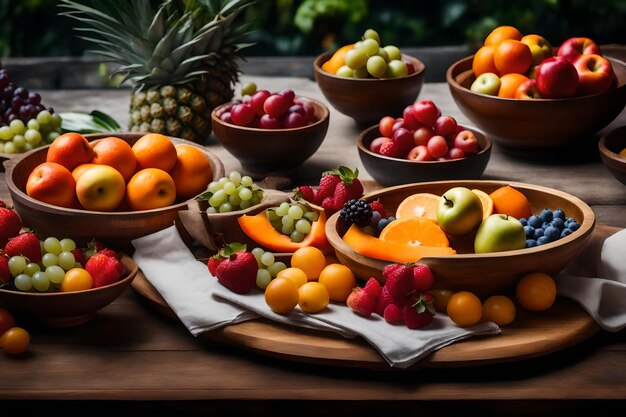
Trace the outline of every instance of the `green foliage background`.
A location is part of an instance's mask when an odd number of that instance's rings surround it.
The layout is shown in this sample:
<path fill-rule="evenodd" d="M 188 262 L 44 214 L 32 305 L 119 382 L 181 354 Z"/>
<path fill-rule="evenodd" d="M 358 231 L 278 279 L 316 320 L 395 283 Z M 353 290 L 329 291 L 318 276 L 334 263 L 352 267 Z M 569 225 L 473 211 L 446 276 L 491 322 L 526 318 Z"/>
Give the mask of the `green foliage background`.
<path fill-rule="evenodd" d="M 313 55 L 359 39 L 365 29 L 374 28 L 380 33 L 383 43 L 404 46 L 468 45 L 473 48 L 479 45 L 491 29 L 502 24 L 514 25 L 523 33 L 538 33 L 555 45 L 572 36 L 587 36 L 599 43 L 626 43 L 626 0 L 528 0 L 524 1 L 488 0 L 279 0 L 271 1 L 261 0 L 248 10 L 243 19 L 256 21 L 256 29 L 250 40 L 257 44 L 245 51 L 246 55 Z M 83 54 L 86 46 L 72 31 L 73 22 L 58 15 L 57 0 L 0 0 L 0 56 L 74 56 Z"/>

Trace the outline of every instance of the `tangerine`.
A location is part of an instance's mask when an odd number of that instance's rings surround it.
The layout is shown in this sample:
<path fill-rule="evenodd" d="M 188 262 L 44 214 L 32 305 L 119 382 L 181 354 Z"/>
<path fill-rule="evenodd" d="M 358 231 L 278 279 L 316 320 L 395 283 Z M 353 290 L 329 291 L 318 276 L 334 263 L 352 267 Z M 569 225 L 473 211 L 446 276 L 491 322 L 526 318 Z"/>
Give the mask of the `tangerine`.
<path fill-rule="evenodd" d="M 276 277 L 279 278 L 284 278 L 292 281 L 297 289 L 303 285 L 308 281 L 306 273 L 302 269 L 294 267 L 289 267 L 279 272 Z"/>
<path fill-rule="evenodd" d="M 514 321 L 516 314 L 516 309 L 514 304 L 510 298 L 500 295 L 496 295 L 488 298 L 483 305 L 483 318 L 484 320 L 493 322 L 499 325 L 507 325 Z"/>
<path fill-rule="evenodd" d="M 532 54 L 529 47 L 525 44 L 518 40 L 508 39 L 498 44 L 495 48 L 494 55 L 494 64 L 498 71 L 501 75 L 512 73 L 524 74 L 527 73 L 532 63 Z"/>
<path fill-rule="evenodd" d="M 493 213 L 506 214 L 518 219 L 523 218 L 529 218 L 532 214 L 532 209 L 530 203 L 524 194 L 509 185 L 498 188 L 489 195 L 493 202 Z"/>
<path fill-rule="evenodd" d="M 337 263 L 326 266 L 322 271 L 319 276 L 318 282 L 325 287 L 331 300 L 339 302 L 345 302 L 352 291 L 357 285 L 353 272 L 346 266 L 338 263 Z"/>
<path fill-rule="evenodd" d="M 491 31 L 484 41 L 484 45 L 496 45 L 500 43 L 505 40 L 511 39 L 516 40 L 522 40 L 522 34 L 519 30 L 512 26 L 506 25 L 501 26 L 497 27 Z"/>
<path fill-rule="evenodd" d="M 169 172 L 175 184 L 177 198 L 182 199 L 188 199 L 197 195 L 204 191 L 213 177 L 211 166 L 207 157 L 200 149 L 192 145 L 184 144 L 179 144 L 175 146 L 177 157 L 177 161 L 173 169 Z"/>
<path fill-rule="evenodd" d="M 437 223 L 437 208 L 441 197 L 430 193 L 417 193 L 406 198 L 401 202 L 396 211 L 396 219 L 402 219 L 416 217 L 423 217 Z"/>
<path fill-rule="evenodd" d="M 498 94 L 499 97 L 508 98 L 515 98 L 516 92 L 521 84 L 522 84 L 529 79 L 524 75 L 516 73 L 510 73 L 504 75 L 500 77 L 501 85 Z"/>
<path fill-rule="evenodd" d="M 476 189 L 472 189 L 472 193 L 473 192 L 478 196 L 481 202 L 483 209 L 483 220 L 490 216 L 493 212 L 494 208 L 494 204 L 492 198 L 486 193 L 481 190 Z"/>
<path fill-rule="evenodd" d="M 147 168 L 139 171 L 131 178 L 126 187 L 126 193 L 127 201 L 132 210 L 136 211 L 141 210 L 149 210 L 168 206 L 174 203 L 176 196 L 176 189 L 174 181 L 168 173 L 160 169 L 154 168 Z"/>
<path fill-rule="evenodd" d="M 312 281 L 301 286 L 298 290 L 298 305 L 305 313 L 316 313 L 325 309 L 329 303 L 329 294 L 327 291 L 325 286 L 318 282 Z"/>
<path fill-rule="evenodd" d="M 175 146 L 167 136 L 156 133 L 148 133 L 143 136 L 131 147 L 137 160 L 138 170 L 149 168 L 157 168 L 167 172 L 173 169 L 177 161 L 177 154 Z"/>
<path fill-rule="evenodd" d="M 482 304 L 479 298 L 474 294 L 468 291 L 460 291 L 453 294 L 450 298 L 447 304 L 447 313 L 451 320 L 459 327 L 468 327 L 476 324 L 482 319 Z"/>
<path fill-rule="evenodd" d="M 302 270 L 306 274 L 308 282 L 317 280 L 326 265 L 326 260 L 322 251 L 315 247 L 307 246 L 298 249 L 294 252 L 291 258 L 291 266 Z"/>
<path fill-rule="evenodd" d="M 449 241 L 444 231 L 435 223 L 427 219 L 420 217 L 399 219 L 392 222 L 386 227 L 382 231 L 379 237 L 381 240 L 402 243 L 413 246 L 449 247 Z"/>
<path fill-rule="evenodd" d="M 125 182 L 128 182 L 135 172 L 137 165 L 137 159 L 130 145 L 125 141 L 116 137 L 109 137 L 96 141 L 93 145 L 93 150 L 95 154 L 90 163 L 111 166 L 121 173 Z"/>
<path fill-rule="evenodd" d="M 499 75 L 498 71 L 494 63 L 494 57 L 495 49 L 494 45 L 485 45 L 478 50 L 475 54 L 472 63 L 472 69 L 475 76 L 477 77 L 482 74 L 490 72 Z"/>
<path fill-rule="evenodd" d="M 527 310 L 534 311 L 544 311 L 548 309 L 553 305 L 556 298 L 557 292 L 556 284 L 553 278 L 547 274 L 539 272 L 535 272 L 526 275 L 520 279 L 516 286 L 516 297 L 521 306 Z"/>
<path fill-rule="evenodd" d="M 266 288 L 264 294 L 265 301 L 271 310 L 279 314 L 286 314 L 293 310 L 298 303 L 299 299 L 299 294 L 298 289 L 292 280 L 285 278 L 281 278 L 277 277 L 270 282 Z"/>

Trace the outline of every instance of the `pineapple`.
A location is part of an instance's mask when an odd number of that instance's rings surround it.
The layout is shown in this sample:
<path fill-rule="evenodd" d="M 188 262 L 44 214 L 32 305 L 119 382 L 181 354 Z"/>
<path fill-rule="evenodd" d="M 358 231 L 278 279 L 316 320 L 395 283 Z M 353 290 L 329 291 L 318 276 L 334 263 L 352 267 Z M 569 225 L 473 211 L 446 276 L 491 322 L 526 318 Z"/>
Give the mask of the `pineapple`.
<path fill-rule="evenodd" d="M 236 60 L 247 45 L 240 42 L 250 29 L 250 24 L 236 21 L 237 15 L 256 0 L 165 0 L 155 7 L 152 0 L 62 0 L 61 6 L 67 9 L 63 14 L 87 25 L 76 29 L 86 35 L 82 37 L 98 48 L 94 52 L 119 65 L 114 74 L 123 74 L 122 82 L 130 81 L 133 86 L 130 103 L 129 130 L 133 132 L 155 132 L 199 142 L 205 141 L 211 133 L 211 112 L 215 107 L 232 99 L 234 86 L 240 73 Z"/>

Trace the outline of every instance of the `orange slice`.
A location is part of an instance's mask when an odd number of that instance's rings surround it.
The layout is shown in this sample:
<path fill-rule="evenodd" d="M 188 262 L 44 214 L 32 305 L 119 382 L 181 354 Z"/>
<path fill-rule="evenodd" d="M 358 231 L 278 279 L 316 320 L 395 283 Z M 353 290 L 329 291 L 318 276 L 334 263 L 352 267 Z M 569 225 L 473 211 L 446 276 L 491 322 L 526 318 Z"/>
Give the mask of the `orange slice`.
<path fill-rule="evenodd" d="M 509 185 L 498 188 L 489 195 L 493 201 L 494 207 L 494 213 L 505 214 L 509 215 L 517 219 L 530 217 L 532 215 L 532 211 L 530 203 L 524 194 Z"/>
<path fill-rule="evenodd" d="M 386 241 L 402 243 L 412 246 L 418 246 L 422 245 L 436 247 L 449 247 L 449 241 L 445 233 L 437 224 L 423 217 L 411 218 L 396 220 L 383 229 L 379 237 L 381 240 Z"/>
<path fill-rule="evenodd" d="M 490 216 L 493 212 L 494 208 L 494 203 L 491 197 L 486 193 L 480 190 L 476 189 L 471 189 L 479 198 L 482 204 L 483 210 L 483 220 Z"/>
<path fill-rule="evenodd" d="M 437 208 L 441 197 L 430 193 L 417 193 L 406 198 L 401 202 L 396 211 L 396 218 L 401 219 L 421 217 L 437 222 Z"/>

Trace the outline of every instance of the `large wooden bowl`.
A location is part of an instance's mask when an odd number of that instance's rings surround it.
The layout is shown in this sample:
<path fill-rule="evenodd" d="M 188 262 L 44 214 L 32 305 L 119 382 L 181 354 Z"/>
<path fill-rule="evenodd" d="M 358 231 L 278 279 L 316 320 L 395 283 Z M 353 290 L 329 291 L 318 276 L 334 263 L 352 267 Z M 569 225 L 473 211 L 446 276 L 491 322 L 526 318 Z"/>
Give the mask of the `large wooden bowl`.
<path fill-rule="evenodd" d="M 606 126 L 618 116 L 626 104 L 626 64 L 621 61 L 608 57 L 616 74 L 616 85 L 605 93 L 562 99 L 546 99 L 524 100 L 503 98 L 472 92 L 470 87 L 475 78 L 472 69 L 473 55 L 455 62 L 447 70 L 446 77 L 450 91 L 458 107 L 478 128 L 482 130 L 506 153 L 530 158 L 534 157 L 557 156 L 559 151 L 568 146 L 576 151 L 578 146 L 595 145 L 594 134 Z"/>
<path fill-rule="evenodd" d="M 614 176 L 619 181 L 626 185 L 626 157 L 620 156 L 618 153 L 626 147 L 626 126 L 622 126 L 601 137 L 598 146 L 602 162 L 604 163 L 607 168 Z"/>
<path fill-rule="evenodd" d="M 483 254 L 463 253 L 447 256 L 424 258 L 418 262 L 430 265 L 436 278 L 435 288 L 474 291 L 477 295 L 484 296 L 509 292 L 523 275 L 536 271 L 548 273 L 554 276 L 566 266 L 582 249 L 590 237 L 595 225 L 595 215 L 588 205 L 576 197 L 561 191 L 541 186 L 514 182 L 470 180 L 466 181 L 443 181 L 403 185 L 388 188 L 366 195 L 364 200 L 371 201 L 379 199 L 392 214 L 403 199 L 413 194 L 423 192 L 441 195 L 454 186 L 463 186 L 472 189 L 479 189 L 489 193 L 504 185 L 510 185 L 520 191 L 529 199 L 534 213 L 538 213 L 545 208 L 555 209 L 560 208 L 564 210 L 567 216 L 575 218 L 581 225 L 577 231 L 568 236 L 551 243 L 532 248 Z M 326 225 L 327 239 L 334 248 L 338 259 L 353 270 L 356 275 L 361 278 L 376 277 L 382 281 L 382 270 L 389 262 L 372 258 L 358 254 L 343 241 L 341 237 L 345 231 L 339 226 L 337 213 L 329 218 Z"/>
<path fill-rule="evenodd" d="M 378 124 L 362 132 L 357 139 L 358 152 L 361 160 L 368 173 L 379 183 L 386 186 L 420 182 L 460 179 L 479 179 L 485 170 L 491 155 L 492 141 L 485 135 L 474 128 L 466 128 L 474 132 L 479 142 L 479 152 L 466 158 L 444 161 L 415 161 L 384 156 L 369 150 L 369 146 L 374 139 L 380 136 Z"/>
<path fill-rule="evenodd" d="M 49 236 L 73 238 L 80 246 L 95 238 L 101 240 L 110 247 L 130 253 L 134 251 L 131 240 L 172 226 L 177 218 L 178 211 L 187 207 L 187 201 L 178 201 L 174 204 L 163 208 L 139 211 L 103 212 L 59 207 L 39 201 L 28 196 L 25 190 L 28 176 L 35 167 L 45 161 L 49 145 L 28 152 L 19 157 L 5 161 L 7 185 L 15 208 L 23 223 L 32 229 L 41 240 Z M 186 140 L 177 138 L 169 138 L 176 144 L 183 143 L 198 147 L 209 159 L 214 179 L 223 177 L 225 172 L 222 162 L 212 153 L 202 146 Z M 118 133 L 113 135 L 123 139 L 132 144 L 141 137 L 143 133 Z M 111 134 L 85 135 L 88 140 L 95 141 Z"/>
<path fill-rule="evenodd" d="M 123 254 L 121 261 L 126 269 L 122 278 L 114 284 L 82 291 L 68 292 L 49 292 L 45 293 L 31 292 L 24 292 L 12 289 L 0 288 L 0 305 L 12 311 L 24 312 L 36 318 L 40 321 L 53 326 L 66 327 L 82 324 L 94 317 L 97 311 L 107 306 L 123 293 L 133 280 L 138 272 L 138 265 L 128 256 Z"/>
<path fill-rule="evenodd" d="M 413 63 L 416 71 L 404 78 L 388 79 L 360 79 L 337 76 L 323 70 L 321 66 L 332 56 L 333 52 L 326 52 L 316 58 L 313 65 L 315 79 L 324 96 L 335 109 L 355 120 L 358 124 L 368 126 L 379 122 L 382 117 L 386 116 L 401 117 L 406 106 L 414 103 L 420 92 L 424 81 L 425 66 L 419 59 L 403 54 L 403 60 Z"/>
<path fill-rule="evenodd" d="M 302 97 L 313 105 L 318 120 L 311 124 L 299 128 L 281 129 L 264 129 L 239 126 L 223 122 L 217 115 L 218 111 L 226 104 L 216 107 L 211 114 L 213 133 L 226 150 L 236 157 L 240 162 L 244 171 L 255 178 L 260 178 L 270 175 L 283 175 L 292 174 L 300 168 L 303 162 L 312 156 L 321 145 L 327 133 L 329 122 L 329 111 L 323 103 L 310 98 Z"/>

